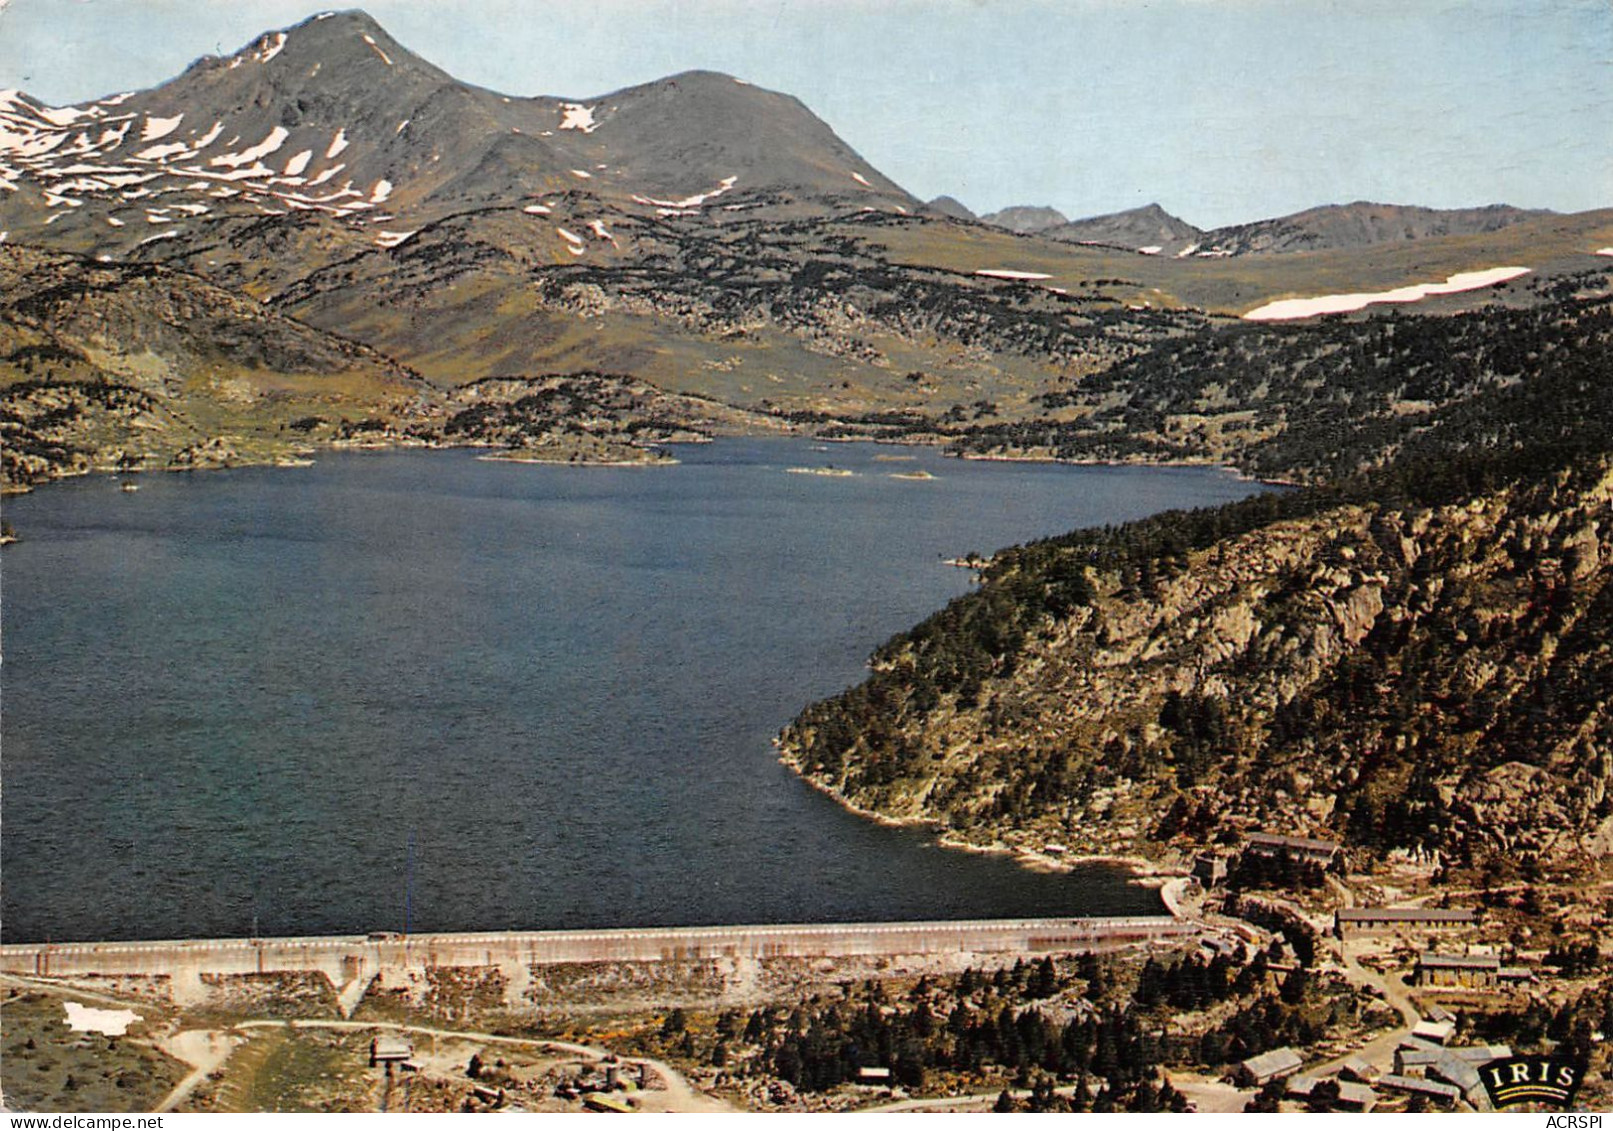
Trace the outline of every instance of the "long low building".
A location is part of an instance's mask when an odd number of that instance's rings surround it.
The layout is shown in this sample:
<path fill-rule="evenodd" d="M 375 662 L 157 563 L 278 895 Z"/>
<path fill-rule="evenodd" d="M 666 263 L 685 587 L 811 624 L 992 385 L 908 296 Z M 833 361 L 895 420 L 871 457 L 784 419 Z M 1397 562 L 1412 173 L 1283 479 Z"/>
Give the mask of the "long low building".
<path fill-rule="evenodd" d="M 1248 1058 L 1239 1065 L 1233 1075 L 1243 1086 L 1260 1087 L 1273 1080 L 1293 1076 L 1303 1065 L 1303 1058 L 1295 1049 L 1285 1046 Z"/>
<path fill-rule="evenodd" d="M 1473 909 L 1459 908 L 1387 907 L 1366 907 L 1362 908 L 1342 908 L 1335 912 L 1335 933 L 1341 938 L 1356 935 L 1397 931 L 1420 931 L 1458 928 L 1473 925 L 1478 919 Z"/>
<path fill-rule="evenodd" d="M 1497 986 L 1501 966 L 1499 957 L 1491 955 L 1453 955 L 1425 953 L 1419 956 L 1414 975 L 1414 984 L 1420 987 L 1445 987 L 1487 989 Z"/>
<path fill-rule="evenodd" d="M 1414 1094 L 1419 1094 L 1454 1103 L 1462 1098 L 1462 1090 L 1454 1085 L 1417 1077 L 1410 1077 L 1392 1074 L 1380 1077 L 1377 1083 L 1378 1088 L 1399 1091 Z"/>
<path fill-rule="evenodd" d="M 1246 834 L 1245 851 L 1259 855 L 1277 855 L 1285 853 L 1291 857 L 1326 864 L 1331 863 L 1342 850 L 1338 841 L 1260 832 Z"/>

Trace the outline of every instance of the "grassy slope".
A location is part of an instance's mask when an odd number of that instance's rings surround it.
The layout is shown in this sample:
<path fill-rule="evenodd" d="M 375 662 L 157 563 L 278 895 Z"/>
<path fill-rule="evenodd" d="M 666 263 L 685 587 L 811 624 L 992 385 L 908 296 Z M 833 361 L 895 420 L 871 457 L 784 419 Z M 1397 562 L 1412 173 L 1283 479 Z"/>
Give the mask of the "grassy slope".
<path fill-rule="evenodd" d="M 1219 260 L 1171 260 L 1021 237 L 982 226 L 868 214 L 771 228 L 655 223 L 614 214 L 609 222 L 622 247 L 592 241 L 581 258 L 550 246 L 549 228 L 566 224 L 587 231 L 584 220 L 493 210 L 451 218 L 392 252 L 370 249 L 279 291 L 285 310 L 375 343 L 446 385 L 493 375 L 594 370 L 632 373 L 668 388 L 753 407 L 849 412 L 912 410 L 934 415 L 985 399 L 1009 420 L 1039 415 L 1029 399 L 1116 361 L 1115 344 L 1135 335 L 1155 340 L 1180 330 L 1127 307 L 1192 308 L 1229 316 L 1282 296 L 1386 287 L 1501 264 L 1531 265 L 1546 276 L 1607 266 L 1590 252 L 1613 241 L 1613 212 L 1542 218 L 1491 234 L 1424 241 L 1382 249 Z M 1047 350 L 1039 337 L 970 339 L 976 326 L 1082 325 L 1094 318 L 1140 321 L 1134 329 L 1109 328 L 1086 344 Z M 1538 302 L 1528 278 L 1499 289 L 1443 302 L 1446 310 L 1498 301 Z M 1045 286 L 994 282 L 973 276 L 974 270 L 1002 268 L 1048 273 Z M 831 270 L 818 292 L 790 279 L 814 263 Z M 828 308 L 788 311 L 802 293 L 816 293 Z M 933 312 L 956 306 L 962 318 L 934 326 Z M 573 199 L 565 204 L 583 216 L 589 203 Z"/>
<path fill-rule="evenodd" d="M 376 414 L 407 420 L 435 395 L 414 374 L 369 348 L 265 311 L 261 304 L 162 267 L 107 265 L 10 246 L 0 249 L 0 423 L 5 428 L 7 485 L 25 484 L 66 472 L 265 461 L 288 456 L 306 437 L 287 425 L 308 417 L 364 419 Z"/>
<path fill-rule="evenodd" d="M 1487 235 L 1430 240 L 1365 251 L 1179 261 L 1021 237 L 982 226 L 869 213 L 831 219 L 658 221 L 574 192 L 540 218 L 506 206 L 445 217 L 396 249 L 378 249 L 320 218 L 223 218 L 187 249 L 172 240 L 146 248 L 246 293 L 238 296 L 193 276 L 142 265 L 95 265 L 8 246 L 0 263 L 6 285 L 0 311 L 0 382 L 15 387 L 40 373 L 3 358 L 58 346 L 78 356 L 59 379 L 111 381 L 156 396 L 175 419 L 138 433 L 116 420 L 101 421 L 95 447 L 131 449 L 161 433 L 157 464 L 198 443 L 221 438 L 237 458 L 261 459 L 290 450 L 282 426 L 306 416 L 405 419 L 436 396 L 389 358 L 400 358 L 441 388 L 492 376 L 600 372 L 632 374 L 674 391 L 768 412 L 852 416 L 917 413 L 931 431 L 1004 421 L 1081 417 L 1105 404 L 1042 405 L 1038 396 L 1080 388 L 1088 378 L 1157 344 L 1216 324 L 1217 318 L 1172 307 L 1228 313 L 1283 295 L 1392 285 L 1507 262 L 1555 273 L 1606 268 L 1608 261 L 1587 252 L 1613 243 L 1613 212 L 1545 217 Z M 1273 433 L 1238 416 L 1251 405 L 1180 408 L 1156 441 L 1153 457 L 1228 459 Z M 1539 302 L 1539 277 L 1445 305 Z M 607 215 L 612 239 L 588 236 L 585 255 L 572 256 L 554 229 L 590 231 L 588 217 Z M 1047 272 L 1047 285 L 992 281 L 972 272 L 993 267 Z M 1130 393 L 1118 387 L 1104 396 L 1128 434 L 1147 435 L 1120 411 Z M 28 418 L 62 407 L 33 404 Z M 1149 456 L 1119 449 L 1105 458 Z"/>
<path fill-rule="evenodd" d="M 1528 220 L 1497 232 L 1416 241 L 1354 250 L 1213 259 L 1178 260 L 1093 247 L 1075 247 L 980 226 L 957 223 L 911 224 L 883 229 L 878 239 L 895 262 L 934 265 L 964 272 L 986 269 L 1009 269 L 1049 274 L 1044 286 L 1079 290 L 1102 278 L 1127 280 L 1100 289 L 1120 301 L 1195 307 L 1214 314 L 1239 315 L 1275 299 L 1386 289 L 1412 282 L 1439 281 L 1455 273 L 1513 264 L 1549 273 L 1596 266 L 1594 252 L 1613 243 L 1613 209 Z"/>

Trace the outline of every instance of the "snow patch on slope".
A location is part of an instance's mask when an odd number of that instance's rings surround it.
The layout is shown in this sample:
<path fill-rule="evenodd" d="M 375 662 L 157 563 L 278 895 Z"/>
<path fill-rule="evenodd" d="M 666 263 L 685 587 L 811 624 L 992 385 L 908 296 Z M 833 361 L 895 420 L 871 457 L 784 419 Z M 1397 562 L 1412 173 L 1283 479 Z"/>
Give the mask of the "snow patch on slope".
<path fill-rule="evenodd" d="M 96 148 L 102 151 L 120 146 L 125 138 L 132 123 L 132 118 L 115 127 L 110 126 L 104 130 L 96 143 Z"/>
<path fill-rule="evenodd" d="M 142 130 L 142 141 L 155 141 L 167 136 L 173 132 L 180 124 L 184 115 L 182 113 L 170 118 L 164 118 L 152 116 L 147 117 Z"/>
<path fill-rule="evenodd" d="M 211 166 L 237 169 L 244 165 L 256 163 L 263 157 L 280 149 L 289 136 L 289 132 L 285 127 L 275 126 L 264 140 L 257 145 L 235 154 L 224 154 L 213 158 L 208 162 Z"/>
<path fill-rule="evenodd" d="M 216 121 L 208 132 L 194 142 L 194 148 L 199 151 L 212 144 L 222 133 L 223 125 L 222 121 Z"/>
<path fill-rule="evenodd" d="M 288 38 L 284 32 L 279 32 L 264 37 L 260 44 L 260 50 L 255 57 L 261 63 L 268 63 L 278 55 L 284 48 Z"/>
<path fill-rule="evenodd" d="M 1008 280 L 1037 281 L 1051 278 L 1051 274 L 1002 269 L 982 269 L 974 272 L 976 276 Z"/>
<path fill-rule="evenodd" d="M 175 142 L 161 145 L 151 146 L 141 150 L 134 155 L 135 159 L 147 161 L 163 161 L 170 157 L 191 153 L 189 148 L 184 142 Z"/>
<path fill-rule="evenodd" d="M 579 130 L 585 134 L 594 132 L 599 126 L 593 115 L 593 108 L 579 103 L 566 103 L 562 105 L 563 116 L 559 128 L 563 130 Z"/>
<path fill-rule="evenodd" d="M 370 46 L 386 65 L 392 66 L 393 62 L 368 33 L 362 35 L 363 40 Z"/>
<path fill-rule="evenodd" d="M 1267 304 L 1245 314 L 1245 320 L 1265 321 L 1297 319 L 1324 314 L 1354 312 L 1373 304 L 1414 302 L 1431 296 L 1452 294 L 1489 287 L 1529 273 L 1530 269 L 1523 267 L 1499 267 L 1475 272 L 1456 273 L 1441 283 L 1413 284 L 1382 292 L 1329 295 L 1310 298 L 1281 300 Z"/>
<path fill-rule="evenodd" d="M 666 200 L 635 195 L 632 199 L 636 202 L 655 206 L 664 211 L 671 210 L 678 214 L 683 210 L 697 208 L 731 190 L 739 179 L 735 176 L 730 176 L 721 181 L 718 188 L 678 200 Z"/>
<path fill-rule="evenodd" d="M 60 127 L 65 127 L 85 117 L 96 117 L 101 112 L 97 108 L 82 109 L 75 107 L 62 107 L 58 108 L 40 107 L 37 111 L 38 115 L 51 124 Z"/>

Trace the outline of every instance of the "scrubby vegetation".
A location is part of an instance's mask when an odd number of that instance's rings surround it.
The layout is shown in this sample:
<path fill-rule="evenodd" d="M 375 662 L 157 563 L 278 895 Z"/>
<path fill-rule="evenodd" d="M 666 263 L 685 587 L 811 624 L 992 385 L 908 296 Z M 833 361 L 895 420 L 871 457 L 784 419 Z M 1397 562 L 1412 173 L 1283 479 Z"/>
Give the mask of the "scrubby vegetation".
<path fill-rule="evenodd" d="M 1363 320 L 1327 319 L 1298 325 L 1260 324 L 1201 328 L 1188 337 L 1168 340 L 1039 400 L 1046 410 L 1080 410 L 1078 420 L 1051 418 L 972 425 L 957 440 L 959 450 L 1037 449 L 1065 458 L 1224 459 L 1257 476 L 1333 484 L 1388 462 L 1404 445 L 1423 446 L 1417 438 L 1432 427 L 1445 431 L 1440 446 L 1452 452 L 1485 441 L 1483 432 L 1458 433 L 1480 422 L 1451 420 L 1447 411 L 1492 391 L 1516 390 L 1547 411 L 1544 419 L 1531 422 L 1537 440 L 1552 425 L 1567 426 L 1567 406 L 1556 409 L 1521 388 L 1562 372 L 1593 372 L 1613 324 L 1613 306 L 1605 297 L 1518 310 L 1490 310 L 1448 317 L 1390 314 Z M 1485 400 L 1484 416 L 1492 421 L 1504 418 L 1507 399 Z"/>
<path fill-rule="evenodd" d="M 1410 424 L 1333 430 L 1326 485 L 1050 539 L 995 554 L 979 588 L 878 649 L 866 682 L 806 710 L 784 734 L 786 759 L 865 808 L 940 821 L 971 840 L 1021 829 L 1112 850 L 1132 843 L 1094 842 L 1094 829 L 1151 825 L 1186 797 L 1201 836 L 1236 811 L 1245 820 L 1315 821 L 1291 801 L 1306 790 L 1332 799 L 1330 830 L 1374 850 L 1442 851 L 1457 865 L 1494 855 L 1509 868 L 1542 852 L 1567 859 L 1607 816 L 1605 759 L 1594 754 L 1610 725 L 1597 690 L 1613 679 L 1603 642 L 1613 630 L 1605 499 L 1613 437 L 1613 316 L 1606 301 L 1429 323 L 1230 333 L 1208 356 L 1231 350 L 1269 376 L 1297 363 L 1286 351 L 1296 337 L 1318 356 L 1334 357 L 1342 335 L 1379 350 L 1340 366 L 1335 386 L 1357 368 L 1401 367 L 1453 401 Z M 1535 799 L 1527 817 L 1508 808 L 1522 795 Z M 1536 824 L 1548 812 L 1563 836 Z M 1204 378 L 1189 368 L 1179 385 Z"/>
<path fill-rule="evenodd" d="M 1278 959 L 1283 949 L 1275 944 L 1270 951 L 1242 949 L 1213 956 L 1192 952 L 1123 960 L 1090 955 L 1017 961 L 1011 968 L 889 982 L 847 982 L 789 1004 L 705 1013 L 673 1007 L 634 1038 L 648 1051 L 719 1070 L 718 1089 L 747 1094 L 753 1081 L 780 1080 L 795 1093 L 813 1095 L 860 1084 L 921 1094 L 1003 1088 L 1007 1110 L 1118 1111 L 1184 1110 L 1185 1098 L 1169 1082 L 1172 1070 L 1223 1072 L 1239 1060 L 1282 1045 L 1366 1030 L 1383 1019 L 1343 982 Z"/>

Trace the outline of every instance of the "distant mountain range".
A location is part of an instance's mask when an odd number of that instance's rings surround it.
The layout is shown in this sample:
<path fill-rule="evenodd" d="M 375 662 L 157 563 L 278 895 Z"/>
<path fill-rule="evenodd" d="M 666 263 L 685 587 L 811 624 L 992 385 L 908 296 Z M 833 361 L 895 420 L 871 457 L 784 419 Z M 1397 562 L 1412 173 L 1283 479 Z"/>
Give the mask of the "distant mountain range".
<path fill-rule="evenodd" d="M 1045 237 L 1062 241 L 1123 247 L 1149 254 L 1182 255 L 1194 254 L 1205 247 L 1205 233 L 1167 212 L 1156 203 L 1112 215 L 1079 220 L 1058 225 L 1042 232 Z"/>
<path fill-rule="evenodd" d="M 403 47 L 366 13 L 324 13 L 287 29 L 264 34 L 231 56 L 200 58 L 176 79 L 152 89 L 69 107 L 48 107 L 18 91 L 0 92 L 0 188 L 0 222 L 13 238 L 127 255 L 152 243 L 186 239 L 229 218 L 311 213 L 343 220 L 382 247 L 395 246 L 424 224 L 470 209 L 518 205 L 534 216 L 553 215 L 556 197 L 578 194 L 661 218 L 756 211 L 787 217 L 870 209 L 899 215 L 920 210 L 920 203 L 867 162 L 799 101 L 717 73 L 694 71 L 593 98 L 509 97 L 463 83 Z M 1021 234 L 1168 255 L 1224 256 L 1358 248 L 1396 241 L 1493 231 L 1541 214 L 1503 206 L 1449 211 L 1356 202 L 1213 231 L 1203 231 L 1153 206 L 1073 222 L 1051 207 L 1013 207 L 982 216 L 980 222 Z M 612 238 L 589 226 L 578 232 L 557 222 L 537 230 L 560 257 L 575 257 Z M 951 197 L 931 202 L 928 212 L 967 221 L 973 214 Z"/>
<path fill-rule="evenodd" d="M 1446 313 L 1492 305 L 1528 306 L 1597 290 L 1613 265 L 1613 211 L 1564 216 L 1499 207 L 1461 212 L 1354 203 L 1206 233 L 1154 206 L 1073 222 L 1050 208 L 1013 208 L 979 218 L 951 197 L 921 204 L 794 98 L 712 72 L 690 72 L 597 97 L 513 97 L 466 84 L 409 51 L 363 12 L 324 14 L 258 37 L 230 56 L 201 58 L 165 85 L 53 108 L 21 91 L 0 91 L 0 273 L 29 282 L 0 293 L 0 393 L 21 398 L 40 460 L 27 479 L 137 456 L 139 396 L 174 414 L 173 452 L 228 422 L 244 459 L 299 444 L 352 439 L 359 423 L 434 442 L 456 389 L 513 390 L 555 375 L 623 377 L 725 409 L 718 416 L 846 435 L 952 437 L 987 428 L 994 452 L 1021 444 L 1017 423 L 1043 419 L 1051 395 L 1080 412 L 1089 379 L 1162 344 L 1296 296 L 1429 294 L 1419 308 Z M 138 392 L 77 439 L 57 429 L 51 382 L 121 384 Z M 1504 268 L 1511 283 L 1429 290 L 1450 275 Z M 1193 439 L 1201 456 L 1236 459 L 1241 431 Z M 304 364 L 286 342 L 318 342 L 310 356 L 344 360 Z M 161 329 L 194 325 L 195 311 L 209 311 L 205 336 Z"/>
<path fill-rule="evenodd" d="M 1015 206 L 978 217 L 981 222 L 1015 232 L 1066 242 L 1124 248 L 1152 255 L 1214 258 L 1243 255 L 1366 248 L 1388 243 L 1493 232 L 1528 219 L 1551 215 L 1548 211 L 1520 209 L 1499 204 L 1476 208 L 1442 210 L 1412 206 L 1357 202 L 1349 204 L 1321 206 L 1283 217 L 1208 230 L 1200 229 L 1162 209 L 1157 203 L 1122 212 L 1071 221 L 1053 207 Z M 976 218 L 963 205 L 948 196 L 930 202 L 929 209 L 956 218 Z"/>

